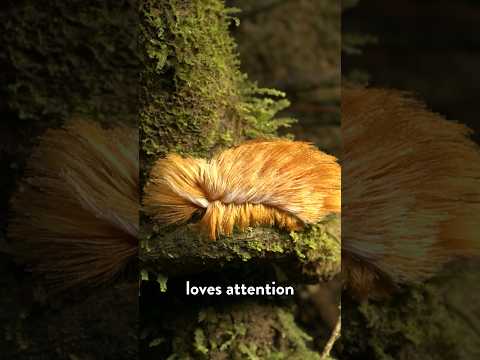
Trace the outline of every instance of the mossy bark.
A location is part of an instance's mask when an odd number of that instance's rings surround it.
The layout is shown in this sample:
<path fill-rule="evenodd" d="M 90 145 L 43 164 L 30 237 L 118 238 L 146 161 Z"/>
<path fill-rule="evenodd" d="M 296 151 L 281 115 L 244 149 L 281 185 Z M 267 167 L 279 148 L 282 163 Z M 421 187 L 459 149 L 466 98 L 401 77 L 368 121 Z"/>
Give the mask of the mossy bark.
<path fill-rule="evenodd" d="M 93 290 L 86 293 L 81 290 L 60 296 L 45 298 L 45 294 L 26 266 L 16 264 L 11 256 L 2 252 L 7 248 L 9 239 L 3 239 L 8 217 L 8 201 L 22 174 L 24 164 L 39 135 L 49 128 L 59 126 L 74 115 L 99 121 L 108 127 L 118 122 L 136 125 L 138 106 L 137 88 L 140 59 L 137 55 L 138 11 L 136 1 L 24 0 L 2 2 L 0 18 L 0 37 L 1 45 L 0 63 L 2 70 L 0 85 L 0 111 L 1 115 L 0 148 L 0 271 L 0 359 L 135 359 L 138 352 L 138 282 L 121 280 L 107 288 Z"/>
<path fill-rule="evenodd" d="M 156 281 L 143 283 L 141 316 L 143 328 L 142 356 L 149 358 L 167 357 L 171 358 L 240 359 L 320 358 L 318 354 L 308 349 L 309 337 L 301 331 L 292 316 L 292 301 L 272 300 L 270 305 L 262 305 L 263 301 L 216 300 L 213 307 L 207 305 L 214 300 L 184 298 L 184 276 L 213 283 L 216 278 L 228 281 L 230 275 L 252 274 L 251 270 L 260 263 L 266 263 L 298 282 L 319 281 L 321 276 L 330 277 L 340 270 L 339 218 L 332 217 L 302 232 L 289 234 L 273 228 L 255 228 L 213 241 L 200 237 L 189 224 L 178 227 L 158 228 L 149 218 L 144 218 L 140 252 L 141 266 L 151 273 L 169 277 L 165 292 L 160 294 L 153 289 Z M 142 9 L 142 44 L 147 64 L 142 76 L 142 111 L 140 119 L 143 175 L 145 180 L 153 161 L 172 152 L 196 156 L 207 157 L 219 150 L 252 138 L 276 136 L 276 129 L 291 122 L 287 119 L 274 119 L 275 114 L 289 104 L 279 91 L 257 88 L 240 70 L 234 43 L 229 34 L 229 28 L 236 20 L 220 0 L 195 0 L 186 2 L 174 0 L 153 0 L 144 2 Z M 255 333 L 256 328 L 265 326 L 264 320 L 268 323 L 268 332 Z M 160 310 L 152 310 L 153 303 L 160 303 L 165 307 Z M 278 330 L 284 338 L 278 343 Z"/>
<path fill-rule="evenodd" d="M 478 289 L 478 282 L 480 275 L 480 266 L 477 261 L 461 261 L 449 265 L 433 279 L 423 284 L 407 286 L 400 292 L 388 299 L 367 302 L 360 304 L 345 295 L 342 300 L 342 316 L 346 324 L 339 348 L 341 358 L 367 357 L 373 359 L 475 359 L 480 350 L 480 330 L 478 325 L 480 318 L 478 305 L 480 297 Z"/>
<path fill-rule="evenodd" d="M 231 236 L 212 241 L 196 231 L 194 226 L 185 225 L 171 232 L 165 232 L 148 239 L 143 239 L 141 247 L 140 258 L 143 267 L 169 276 L 191 275 L 204 271 L 226 266 L 237 267 L 243 264 L 253 267 L 257 264 L 267 262 L 278 267 L 287 277 L 299 282 L 318 282 L 319 277 L 329 279 L 340 272 L 340 251 L 339 216 L 333 215 L 325 220 L 298 233 L 286 233 L 273 228 L 251 228 L 244 232 L 237 232 Z"/>
<path fill-rule="evenodd" d="M 151 347 L 150 358 L 165 358 L 166 343 L 171 341 L 171 347 L 172 359 L 208 359 L 212 360 L 231 359 L 261 359 L 272 360 L 277 359 L 320 360 L 320 355 L 310 350 L 306 344 L 312 340 L 310 336 L 298 327 L 289 309 L 266 303 L 261 303 L 254 301 L 246 301 L 232 304 L 228 306 L 206 306 L 200 309 L 188 309 L 183 313 L 165 317 L 163 324 L 178 328 L 170 339 L 163 337 L 161 333 L 150 342 Z"/>

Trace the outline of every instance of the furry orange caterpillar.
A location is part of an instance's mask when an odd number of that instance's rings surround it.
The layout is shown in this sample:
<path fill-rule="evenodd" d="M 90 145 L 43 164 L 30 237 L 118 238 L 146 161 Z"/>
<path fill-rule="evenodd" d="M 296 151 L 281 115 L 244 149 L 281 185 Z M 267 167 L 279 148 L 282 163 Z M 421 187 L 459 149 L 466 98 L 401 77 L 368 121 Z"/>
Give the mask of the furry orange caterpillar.
<path fill-rule="evenodd" d="M 308 143 L 285 140 L 263 140 L 246 142 L 237 147 L 223 151 L 209 160 L 184 157 L 173 154 L 157 161 L 152 170 L 150 180 L 145 189 L 144 210 L 162 224 L 166 225 L 187 222 L 197 211 L 205 211 L 199 223 L 200 227 L 213 239 L 222 234 L 230 235 L 235 225 L 244 230 L 247 226 L 272 225 L 292 230 L 301 228 L 304 224 L 317 222 L 329 213 L 340 212 L 340 194 L 341 176 L 340 167 L 335 158 L 316 149 Z"/>
<path fill-rule="evenodd" d="M 352 291 L 362 298 L 369 296 L 385 293 L 398 284 L 409 284 L 424 281 L 435 275 L 448 263 L 459 258 L 478 258 L 480 251 L 480 239 L 478 231 L 480 220 L 480 152 L 478 146 L 468 138 L 471 131 L 463 125 L 449 121 L 426 109 L 425 105 L 406 94 L 397 91 L 381 89 L 348 88 L 342 90 L 342 129 L 344 148 L 342 159 L 342 168 L 344 175 L 342 213 L 342 270 Z"/>
<path fill-rule="evenodd" d="M 121 125 L 107 130 L 91 120 L 71 119 L 62 129 L 49 129 L 40 139 L 38 147 L 34 149 L 26 167 L 25 176 L 11 200 L 12 214 L 8 229 L 8 236 L 11 241 L 12 253 L 20 262 L 30 264 L 34 274 L 42 275 L 50 292 L 54 293 L 81 285 L 96 286 L 111 281 L 137 256 L 139 220 L 138 192 L 138 130 Z"/>

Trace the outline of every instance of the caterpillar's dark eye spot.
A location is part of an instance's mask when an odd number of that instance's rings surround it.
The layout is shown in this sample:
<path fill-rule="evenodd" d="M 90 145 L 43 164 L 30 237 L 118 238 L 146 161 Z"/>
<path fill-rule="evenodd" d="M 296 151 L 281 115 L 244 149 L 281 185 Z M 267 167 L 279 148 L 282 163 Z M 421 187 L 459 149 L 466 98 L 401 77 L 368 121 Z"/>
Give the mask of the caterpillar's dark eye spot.
<path fill-rule="evenodd" d="M 204 215 L 206 211 L 206 209 L 204 208 L 200 208 L 196 210 L 187 222 L 187 224 L 194 223 L 196 223 L 201 220 L 201 219 Z"/>

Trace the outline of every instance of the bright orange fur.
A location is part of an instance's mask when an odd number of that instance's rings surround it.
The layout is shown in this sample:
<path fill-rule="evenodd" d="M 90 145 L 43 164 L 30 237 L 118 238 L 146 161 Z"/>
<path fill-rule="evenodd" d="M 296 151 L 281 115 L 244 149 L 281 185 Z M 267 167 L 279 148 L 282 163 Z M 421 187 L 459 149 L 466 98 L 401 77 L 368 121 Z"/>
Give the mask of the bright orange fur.
<path fill-rule="evenodd" d="M 299 229 L 306 223 L 314 223 L 322 219 L 327 214 L 340 211 L 340 168 L 335 158 L 317 150 L 308 143 L 283 140 L 266 140 L 248 142 L 220 153 L 209 160 L 186 158 L 173 154 L 157 161 L 151 172 L 149 183 L 145 186 L 144 210 L 162 224 L 182 223 L 189 220 L 196 211 L 204 209 L 205 212 L 199 224 L 212 239 L 222 234 L 231 234 L 235 225 L 244 230 L 247 226 L 272 225 L 288 229 Z"/>
<path fill-rule="evenodd" d="M 480 149 L 468 137 L 470 130 L 463 125 L 445 120 L 439 115 L 426 110 L 423 104 L 400 92 L 390 90 L 357 88 L 342 91 L 342 127 L 344 150 L 342 161 L 343 180 L 342 225 L 342 266 L 350 286 L 355 292 L 370 295 L 373 289 L 386 285 L 384 279 L 390 279 L 393 284 L 419 282 L 431 277 L 447 263 L 455 258 L 478 256 L 480 249 Z"/>
<path fill-rule="evenodd" d="M 95 285 L 111 280 L 137 252 L 139 223 L 138 130 L 122 127 L 104 129 L 94 122 L 79 120 L 68 122 L 65 128 L 48 130 L 40 140 L 39 146 L 34 150 L 25 170 L 25 177 L 11 200 L 13 216 L 9 223 L 8 234 L 13 251 L 18 258 L 32 266 L 34 273 L 43 275 L 52 290 L 62 290 L 79 284 Z"/>

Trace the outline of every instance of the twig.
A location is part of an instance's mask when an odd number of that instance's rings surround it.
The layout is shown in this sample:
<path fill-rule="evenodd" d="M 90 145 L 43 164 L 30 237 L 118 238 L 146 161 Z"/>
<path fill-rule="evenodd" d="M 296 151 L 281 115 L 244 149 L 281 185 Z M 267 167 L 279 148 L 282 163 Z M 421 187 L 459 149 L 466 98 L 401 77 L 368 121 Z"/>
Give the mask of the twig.
<path fill-rule="evenodd" d="M 321 360 L 327 360 L 330 355 L 330 353 L 337 339 L 340 337 L 341 333 L 341 313 L 338 318 L 335 326 L 326 345 L 325 346 L 323 351 L 321 355 Z"/>

